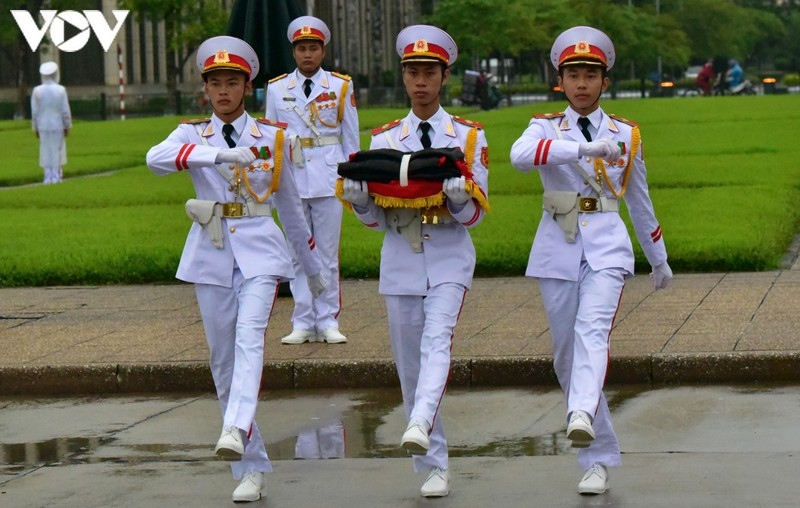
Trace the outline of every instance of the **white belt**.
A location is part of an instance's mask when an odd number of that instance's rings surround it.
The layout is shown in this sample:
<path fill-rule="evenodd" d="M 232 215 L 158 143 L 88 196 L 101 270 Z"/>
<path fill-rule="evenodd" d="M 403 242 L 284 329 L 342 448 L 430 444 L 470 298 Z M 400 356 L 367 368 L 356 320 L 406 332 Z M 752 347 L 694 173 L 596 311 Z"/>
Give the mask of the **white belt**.
<path fill-rule="evenodd" d="M 266 202 L 262 203 L 258 203 L 253 201 L 248 201 L 244 203 L 234 202 L 218 203 L 219 207 L 219 215 L 224 218 L 234 219 L 247 217 L 272 216 L 272 208 L 270 204 Z"/>
<path fill-rule="evenodd" d="M 606 212 L 619 212 L 619 199 L 600 197 L 601 198 L 580 196 L 577 199 L 578 208 L 579 212 L 585 213 Z"/>
<path fill-rule="evenodd" d="M 602 197 L 596 198 L 585 196 L 578 196 L 578 211 L 583 213 L 606 212 L 619 212 L 619 199 Z"/>
<path fill-rule="evenodd" d="M 331 145 L 336 145 L 341 144 L 341 139 L 337 136 L 321 136 L 317 137 L 300 138 L 300 146 L 304 148 L 308 148 Z"/>
<path fill-rule="evenodd" d="M 422 224 L 429 225 L 443 225 L 455 223 L 457 221 L 451 216 L 442 216 L 432 215 L 434 216 L 421 215 L 421 220 Z"/>

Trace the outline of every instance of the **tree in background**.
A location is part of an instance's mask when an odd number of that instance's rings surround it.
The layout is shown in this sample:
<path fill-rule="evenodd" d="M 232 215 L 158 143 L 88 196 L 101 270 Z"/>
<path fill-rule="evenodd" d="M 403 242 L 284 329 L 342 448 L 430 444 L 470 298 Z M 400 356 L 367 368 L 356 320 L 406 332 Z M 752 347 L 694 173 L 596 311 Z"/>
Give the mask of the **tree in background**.
<path fill-rule="evenodd" d="M 461 69 L 480 69 L 480 60 L 492 56 L 497 57 L 500 63 L 500 75 L 505 75 L 504 63 L 507 57 L 519 57 L 516 72 L 529 72 L 532 68 L 545 81 L 549 81 L 549 70 L 547 66 L 552 38 L 572 22 L 580 19 L 567 1 L 560 0 L 442 0 L 435 4 L 434 14 L 425 17 L 426 22 L 439 26 L 452 34 L 458 45 L 461 56 L 457 65 Z"/>
<path fill-rule="evenodd" d="M 120 8 L 131 10 L 131 14 L 137 16 L 140 21 L 164 22 L 167 53 L 167 74 L 166 85 L 170 109 L 174 111 L 176 107 L 176 94 L 178 78 L 182 75 L 184 66 L 193 55 L 198 45 L 208 37 L 225 33 L 229 14 L 228 2 L 217 0 L 197 0 L 193 1 L 177 0 L 119 0 Z"/>
<path fill-rule="evenodd" d="M 669 11 L 689 38 L 691 42 L 692 56 L 693 61 L 700 62 L 712 56 L 719 55 L 735 58 L 743 62 L 752 60 L 758 62 L 770 57 L 773 50 L 780 51 L 778 45 L 786 32 L 783 24 L 775 14 L 764 8 L 759 9 L 739 6 L 735 0 L 694 0 L 690 6 L 684 6 Z"/>
<path fill-rule="evenodd" d="M 800 31 L 800 9 L 786 14 L 785 19 L 786 32 L 783 41 L 778 45 L 784 50 L 775 56 L 775 63 L 777 68 L 789 70 L 800 74 L 800 39 L 797 35 Z"/>
<path fill-rule="evenodd" d="M 26 10 L 33 14 L 45 9 L 60 10 L 68 10 L 97 9 L 97 2 L 92 0 L 0 0 L 0 51 L 4 52 L 15 70 L 16 101 L 14 119 L 25 119 L 28 105 L 28 96 L 29 88 L 39 84 L 40 77 L 38 72 L 39 60 L 39 54 L 31 50 L 25 38 L 10 12 L 12 10 Z M 41 40 L 40 48 L 50 44 L 48 31 Z M 41 24 L 41 16 L 34 21 Z"/>
<path fill-rule="evenodd" d="M 442 0 L 436 2 L 434 13 L 425 20 L 446 29 L 455 39 L 463 56 L 470 56 L 458 68 L 478 68 L 478 62 L 490 56 L 505 56 L 518 57 L 518 70 L 539 76 L 544 83 L 552 80 L 549 58 L 550 44 L 559 33 L 570 26 L 588 24 L 606 32 L 613 38 L 617 51 L 616 76 L 633 79 L 646 76 L 657 69 L 659 62 L 667 72 L 677 73 L 693 62 L 703 62 L 710 56 L 726 55 L 757 66 L 771 62 L 793 68 L 798 68 L 798 52 L 797 23 L 800 0 L 694 0 L 690 1 L 646 0 Z"/>
<path fill-rule="evenodd" d="M 38 55 L 31 51 L 9 10 L 27 10 L 32 13 L 42 9 L 43 0 L 3 0 L 0 5 L 3 14 L 0 18 L 0 48 L 6 56 L 15 70 L 16 102 L 14 118 L 19 119 L 25 118 L 28 87 L 38 83 L 38 74 L 31 70 L 36 66 L 34 61 Z M 37 81 L 33 82 L 34 76 Z"/>
<path fill-rule="evenodd" d="M 628 70 L 633 77 L 655 67 L 659 55 L 666 66 L 683 66 L 688 62 L 690 53 L 689 40 L 671 16 L 658 16 L 643 9 L 610 0 L 457 0 L 442 0 L 436 4 L 435 12 L 428 20 L 453 34 L 461 53 L 470 55 L 472 68 L 476 69 L 480 60 L 490 55 L 509 56 L 524 55 L 520 68 L 534 68 L 543 82 L 555 82 L 549 54 L 552 43 L 557 35 L 570 26 L 586 24 L 596 27 L 612 35 L 617 49 L 618 67 L 620 77 Z M 464 30 L 465 25 L 472 29 Z"/>

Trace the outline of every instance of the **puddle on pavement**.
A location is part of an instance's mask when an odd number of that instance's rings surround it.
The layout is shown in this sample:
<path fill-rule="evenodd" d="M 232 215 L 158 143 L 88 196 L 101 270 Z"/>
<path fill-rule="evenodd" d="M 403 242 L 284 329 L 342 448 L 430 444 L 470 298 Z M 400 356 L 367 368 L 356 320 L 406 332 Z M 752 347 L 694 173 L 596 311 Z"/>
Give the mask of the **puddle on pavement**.
<path fill-rule="evenodd" d="M 0 470 L 7 472 L 17 472 L 32 466 L 68 465 L 74 463 L 82 463 L 87 462 L 86 455 L 91 453 L 100 446 L 112 442 L 114 438 L 57 438 L 35 443 L 8 444 L 4 442 L 0 447 Z"/>
<path fill-rule="evenodd" d="M 267 443 L 267 451 L 272 460 L 350 458 L 395 458 L 408 456 L 390 439 L 380 439 L 381 428 L 392 417 L 396 418 L 401 405 L 398 389 L 352 391 L 350 406 L 340 408 L 337 418 L 313 418 L 299 429 L 294 435 Z M 218 460 L 213 454 L 213 445 L 206 443 L 194 445 L 164 443 L 136 444 L 126 443 L 114 436 L 117 430 L 102 437 L 61 437 L 33 443 L 0 443 L 0 474 L 14 474 L 41 467 L 55 467 L 73 464 L 112 462 L 137 464 L 147 462 L 201 461 Z M 560 431 L 503 439 L 478 433 L 473 440 L 483 442 L 453 442 L 447 429 L 451 457 L 492 456 L 497 457 L 560 455 L 574 453 L 562 427 Z M 619 406 L 626 400 L 639 394 L 644 388 L 618 388 L 609 399 L 612 406 Z M 263 397 L 268 405 L 271 398 L 283 400 L 301 400 L 312 393 L 318 396 L 320 392 L 293 391 L 270 394 Z M 535 396 L 537 390 L 520 388 L 518 393 Z M 469 389 L 453 389 L 450 393 L 469 393 Z M 514 393 L 502 396 L 512 398 Z"/>

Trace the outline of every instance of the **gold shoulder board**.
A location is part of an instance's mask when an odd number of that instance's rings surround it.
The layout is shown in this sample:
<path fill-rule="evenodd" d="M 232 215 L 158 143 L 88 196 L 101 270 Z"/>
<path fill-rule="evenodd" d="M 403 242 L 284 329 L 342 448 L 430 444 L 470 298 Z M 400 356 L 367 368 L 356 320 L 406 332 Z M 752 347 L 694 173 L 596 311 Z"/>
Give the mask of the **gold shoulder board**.
<path fill-rule="evenodd" d="M 288 128 L 288 123 L 276 121 L 264 118 L 255 118 L 256 122 L 267 125 L 278 127 L 284 129 Z"/>
<path fill-rule="evenodd" d="M 351 81 L 352 78 L 348 75 L 335 72 L 332 71 L 331 74 L 339 78 L 347 81 Z"/>
<path fill-rule="evenodd" d="M 613 119 L 626 124 L 633 127 L 637 127 L 640 125 L 637 123 L 619 116 L 614 114 L 609 114 L 607 115 Z"/>
<path fill-rule="evenodd" d="M 472 127 L 476 128 L 481 129 L 484 127 L 481 123 L 473 121 L 457 116 L 453 115 L 452 117 L 454 121 Z"/>
<path fill-rule="evenodd" d="M 372 130 L 372 134 L 373 136 L 379 134 L 383 132 L 391 129 L 395 127 L 401 123 L 401 119 L 398 119 L 383 125 Z"/>
<path fill-rule="evenodd" d="M 179 123 L 184 124 L 189 124 L 193 125 L 203 123 L 208 123 L 212 120 L 209 118 L 205 118 L 203 119 L 191 119 L 183 120 Z"/>

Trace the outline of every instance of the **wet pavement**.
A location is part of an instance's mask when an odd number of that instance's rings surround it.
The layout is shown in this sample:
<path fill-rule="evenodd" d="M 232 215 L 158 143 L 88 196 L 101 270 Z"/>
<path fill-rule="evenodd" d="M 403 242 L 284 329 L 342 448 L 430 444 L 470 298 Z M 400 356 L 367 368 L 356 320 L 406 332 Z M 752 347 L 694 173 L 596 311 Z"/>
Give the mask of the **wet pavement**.
<path fill-rule="evenodd" d="M 599 496 L 579 496 L 575 490 L 581 474 L 565 435 L 564 406 L 560 390 L 546 387 L 456 388 L 449 391 L 442 410 L 451 450 L 452 493 L 446 498 L 429 501 L 418 496 L 423 477 L 412 472 L 411 461 L 396 446 L 405 425 L 398 389 L 295 390 L 264 393 L 257 417 L 276 471 L 267 477 L 267 497 L 248 506 L 307 508 L 316 507 L 563 507 L 607 506 L 622 507 L 796 507 L 795 479 L 800 467 L 800 431 L 800 385 L 751 385 L 659 387 L 626 385 L 609 387 L 607 393 L 623 452 L 623 467 L 611 470 L 609 492 Z M 235 485 L 227 464 L 214 458 L 213 445 L 219 434 L 219 407 L 212 394 L 179 394 L 164 395 L 61 398 L 5 398 L 0 400 L 0 507 L 181 507 L 232 506 L 230 495 Z"/>
<path fill-rule="evenodd" d="M 623 451 L 623 467 L 611 472 L 611 490 L 602 496 L 584 497 L 575 492 L 581 473 L 565 435 L 565 408 L 553 374 L 548 331 L 536 282 L 521 277 L 477 279 L 467 297 L 454 340 L 450 387 L 443 411 L 451 453 L 452 494 L 443 500 L 424 500 L 418 494 L 422 480 L 396 445 L 405 425 L 388 338 L 385 309 L 374 280 L 344 280 L 341 329 L 348 337 L 348 344 L 280 345 L 280 337 L 290 330 L 291 298 L 278 298 L 266 338 L 262 401 L 257 417 L 276 470 L 268 479 L 267 498 L 250 506 L 305 508 L 328 507 L 584 507 L 780 507 L 797 505 L 793 480 L 800 469 L 800 313 L 800 270 L 793 260 L 789 269 L 757 273 L 678 274 L 666 291 L 654 292 L 646 274 L 633 277 L 626 285 L 612 337 L 607 391 Z M 235 486 L 227 465 L 212 456 L 221 421 L 207 365 L 208 354 L 192 286 L 179 284 L 158 286 L 113 286 L 0 289 L 0 507 L 180 507 L 231 506 L 230 494 Z"/>
<path fill-rule="evenodd" d="M 192 285 L 110 286 L 0 289 L 0 396 L 24 395 L 212 391 L 207 348 Z M 655 292 L 647 275 L 638 275 L 627 281 L 611 338 L 610 384 L 646 383 L 656 385 L 699 382 L 758 382 L 799 380 L 800 364 L 800 270 L 794 262 L 791 269 L 754 273 L 678 274 L 666 290 Z M 523 277 L 477 278 L 467 296 L 455 333 L 450 386 L 556 385 L 552 367 L 550 337 L 536 282 Z M 280 338 L 291 331 L 292 298 L 280 297 L 275 305 L 266 338 L 263 389 L 359 388 L 397 386 L 397 376 L 392 362 L 385 307 L 376 280 L 346 280 L 342 282 L 343 304 L 339 327 L 348 338 L 347 344 L 308 343 L 297 346 L 281 345 Z"/>

